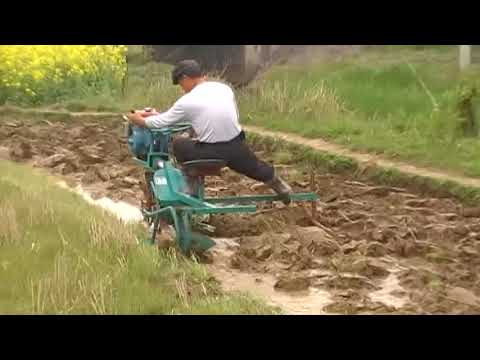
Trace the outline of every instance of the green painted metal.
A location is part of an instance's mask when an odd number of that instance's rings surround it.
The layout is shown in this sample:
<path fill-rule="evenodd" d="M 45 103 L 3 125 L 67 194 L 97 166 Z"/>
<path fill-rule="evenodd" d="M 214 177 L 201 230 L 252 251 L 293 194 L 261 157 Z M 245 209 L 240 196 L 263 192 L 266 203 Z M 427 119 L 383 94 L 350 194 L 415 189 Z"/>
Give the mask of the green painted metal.
<path fill-rule="evenodd" d="M 184 193 L 176 193 L 177 196 L 180 201 L 187 205 L 194 207 L 213 208 L 211 209 L 215 208 L 215 206 L 189 195 Z"/>
<path fill-rule="evenodd" d="M 203 234 L 192 232 L 192 247 L 194 250 L 201 251 L 205 251 L 211 248 L 217 244 L 209 237 Z"/>
<path fill-rule="evenodd" d="M 204 182 L 202 177 L 198 179 L 199 184 L 196 196 L 190 196 L 185 191 L 187 185 L 182 171 L 174 166 L 170 160 L 170 154 L 163 152 L 154 152 L 151 144 L 146 160 L 134 158 L 136 162 L 147 170 L 153 172 L 153 180 L 149 183 L 158 207 L 153 211 L 142 211 L 145 218 L 153 224 L 152 235 L 150 243 L 154 243 L 161 219 L 173 224 L 176 231 L 176 241 L 181 250 L 186 253 L 193 249 L 206 250 L 215 245 L 214 241 L 207 236 L 192 231 L 192 216 L 204 214 L 252 213 L 258 209 L 254 203 L 265 201 L 282 201 L 279 195 L 240 196 L 233 196 L 218 198 L 204 198 Z M 154 138 L 169 142 L 172 134 L 189 130 L 191 125 L 181 124 L 171 128 L 167 128 L 151 130 Z M 291 201 L 318 201 L 318 195 L 314 193 L 297 193 L 290 196 Z M 169 147 L 162 142 L 159 148 L 165 150 Z"/>
<path fill-rule="evenodd" d="M 197 193 L 198 199 L 200 199 L 201 201 L 205 201 L 205 194 L 204 181 L 203 179 L 199 182 L 198 195 Z"/>
<path fill-rule="evenodd" d="M 216 214 L 239 213 L 253 213 L 257 211 L 257 207 L 254 205 L 250 205 L 252 206 L 233 206 L 211 207 L 191 208 L 192 213 L 197 214 Z"/>
<path fill-rule="evenodd" d="M 179 211 L 177 227 L 176 228 L 177 238 L 177 242 L 181 250 L 185 253 L 189 253 L 193 249 L 199 251 L 205 251 L 209 249 L 215 245 L 215 243 L 212 239 L 205 235 L 193 232 L 191 227 L 192 221 L 192 215 L 190 210 L 183 210 Z"/>
<path fill-rule="evenodd" d="M 217 198 L 205 198 L 204 201 L 212 204 L 219 203 L 238 203 L 259 202 L 266 201 L 264 202 L 277 201 L 281 201 L 281 197 L 277 195 L 253 195 L 251 196 L 232 196 Z M 292 201 L 315 201 L 319 199 L 318 195 L 314 193 L 297 193 L 289 195 Z"/>
<path fill-rule="evenodd" d="M 192 242 L 191 219 L 191 215 L 189 211 L 180 211 L 178 217 L 178 225 L 176 229 L 177 241 L 181 250 L 185 253 L 188 253 L 192 246 Z"/>
<path fill-rule="evenodd" d="M 156 235 L 159 229 L 159 225 L 161 218 L 167 218 L 171 219 L 174 223 L 176 229 L 178 225 L 177 215 L 173 207 L 164 207 L 166 208 L 161 208 L 152 212 L 147 211 L 142 209 L 142 213 L 145 219 L 153 219 L 153 227 L 152 231 L 151 238 L 146 241 L 149 244 L 154 245 L 155 243 Z"/>
<path fill-rule="evenodd" d="M 156 198 L 157 199 L 161 199 L 162 203 L 167 205 L 176 204 L 182 204 L 182 200 L 179 194 L 183 194 L 182 192 L 186 186 L 185 180 L 180 170 L 175 168 L 168 162 L 163 162 L 163 167 L 155 172 L 153 178 L 151 185 Z"/>
<path fill-rule="evenodd" d="M 153 133 L 157 133 L 168 136 L 177 133 L 179 133 L 187 131 L 191 129 L 191 125 L 187 123 L 180 123 L 167 127 L 155 129 L 151 129 L 149 130 Z"/>
<path fill-rule="evenodd" d="M 133 158 L 133 159 L 135 162 L 143 167 L 147 168 L 148 167 L 148 163 L 145 161 L 143 161 L 137 158 Z"/>

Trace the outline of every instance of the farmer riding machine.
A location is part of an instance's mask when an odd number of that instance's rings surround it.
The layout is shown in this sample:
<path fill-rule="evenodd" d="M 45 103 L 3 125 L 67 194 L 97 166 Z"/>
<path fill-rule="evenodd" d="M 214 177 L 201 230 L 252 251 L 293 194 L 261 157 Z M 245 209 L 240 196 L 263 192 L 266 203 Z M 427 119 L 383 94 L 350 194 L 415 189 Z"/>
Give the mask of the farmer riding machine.
<path fill-rule="evenodd" d="M 205 195 L 205 176 L 221 176 L 221 169 L 228 165 L 221 159 L 207 159 L 177 163 L 172 153 L 171 144 L 174 136 L 192 136 L 191 125 L 182 123 L 158 129 L 141 128 L 127 122 L 127 129 L 128 145 L 135 161 L 145 169 L 147 192 L 152 198 L 150 202 L 154 206 L 142 206 L 142 211 L 144 218 L 151 227 L 151 237 L 148 241 L 155 245 L 156 236 L 166 224 L 172 225 L 175 230 L 176 243 L 183 253 L 188 253 L 192 250 L 199 251 L 205 251 L 215 245 L 214 241 L 206 235 L 192 231 L 192 226 L 196 217 L 200 215 L 238 213 L 254 213 L 257 209 L 255 203 L 262 202 L 271 202 L 281 200 L 279 195 L 258 195 L 215 197 L 209 197 Z M 304 201 L 315 202 L 318 198 L 317 194 L 312 193 L 294 193 L 290 195 L 290 201 Z M 185 175 L 195 179 L 193 192 L 188 186 Z"/>

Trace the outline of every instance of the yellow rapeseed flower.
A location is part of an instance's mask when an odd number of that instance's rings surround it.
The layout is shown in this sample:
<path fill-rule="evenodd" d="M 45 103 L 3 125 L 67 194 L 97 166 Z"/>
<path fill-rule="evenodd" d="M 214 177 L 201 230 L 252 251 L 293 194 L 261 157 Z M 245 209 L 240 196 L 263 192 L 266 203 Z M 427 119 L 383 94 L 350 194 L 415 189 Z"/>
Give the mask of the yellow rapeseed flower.
<path fill-rule="evenodd" d="M 122 45 L 39 45 L 28 46 L 20 45 L 0 45 L 0 92 L 2 87 L 9 88 L 14 87 L 31 96 L 40 96 L 40 94 L 59 93 L 59 89 L 66 93 L 75 89 L 68 89 L 69 84 L 76 84 L 81 87 L 83 82 L 90 86 L 96 86 L 91 83 L 92 79 L 105 80 L 112 84 L 119 84 L 118 80 L 124 77 L 126 70 L 126 62 L 125 57 L 128 46 Z"/>

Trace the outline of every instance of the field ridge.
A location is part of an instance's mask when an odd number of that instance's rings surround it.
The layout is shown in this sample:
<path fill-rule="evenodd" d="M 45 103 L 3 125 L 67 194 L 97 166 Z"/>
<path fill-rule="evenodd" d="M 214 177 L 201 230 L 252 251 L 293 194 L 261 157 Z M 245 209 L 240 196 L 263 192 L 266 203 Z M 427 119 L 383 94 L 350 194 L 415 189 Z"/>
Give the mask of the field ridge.
<path fill-rule="evenodd" d="M 315 150 L 337 156 L 350 158 L 361 164 L 369 166 L 396 170 L 407 175 L 434 179 L 443 182 L 451 182 L 456 183 L 462 186 L 471 187 L 480 189 L 480 178 L 466 176 L 454 173 L 454 172 L 425 167 L 391 159 L 375 154 L 365 152 L 353 151 L 344 146 L 334 143 L 326 141 L 320 138 L 312 139 L 306 138 L 296 134 L 277 131 L 272 131 L 258 126 L 248 125 L 242 125 L 244 129 L 249 132 L 263 136 L 267 136 L 280 139 L 292 143 L 309 147 Z M 113 112 L 75 112 L 52 110 L 28 109 L 24 109 L 8 107 L 2 113 L 8 113 L 14 115 L 47 116 L 63 116 L 74 118 L 88 117 L 93 118 L 120 118 L 121 114 Z"/>

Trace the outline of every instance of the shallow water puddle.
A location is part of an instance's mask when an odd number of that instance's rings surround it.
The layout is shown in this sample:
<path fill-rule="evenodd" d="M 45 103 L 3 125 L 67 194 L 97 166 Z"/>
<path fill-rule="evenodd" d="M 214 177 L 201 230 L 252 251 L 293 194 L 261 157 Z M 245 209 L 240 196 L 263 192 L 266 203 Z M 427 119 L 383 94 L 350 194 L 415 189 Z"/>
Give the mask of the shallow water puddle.
<path fill-rule="evenodd" d="M 406 305 L 408 301 L 405 297 L 400 297 L 397 295 L 393 295 L 394 292 L 403 293 L 406 291 L 400 286 L 399 281 L 397 277 L 393 271 L 387 278 L 383 280 L 380 284 L 381 289 L 377 291 L 370 293 L 369 296 L 371 300 L 382 303 L 388 306 L 391 306 L 397 309 L 399 309 Z"/>
<path fill-rule="evenodd" d="M 327 291 L 311 288 L 306 291 L 293 294 L 289 294 L 274 290 L 274 285 L 276 281 L 273 276 L 262 274 L 249 274 L 218 267 L 217 265 L 210 265 L 209 270 L 221 283 L 223 290 L 228 291 L 237 291 L 249 293 L 257 297 L 261 297 L 265 301 L 271 305 L 281 308 L 286 314 L 293 315 L 315 315 L 326 314 L 322 309 L 331 303 L 331 296 Z"/>
<path fill-rule="evenodd" d="M 105 210 L 116 215 L 120 219 L 126 222 L 139 222 L 143 220 L 142 214 L 139 208 L 126 202 L 120 201 L 116 202 L 106 196 L 96 200 L 92 198 L 92 196 L 79 185 L 73 189 L 69 187 L 65 182 L 60 182 L 59 185 L 75 192 L 82 196 L 88 203 L 99 206 Z"/>
<path fill-rule="evenodd" d="M 215 238 L 216 245 L 211 251 L 215 263 L 208 266 L 210 272 L 220 281 L 222 288 L 226 291 L 235 291 L 246 292 L 263 299 L 273 306 L 279 307 L 286 313 L 292 315 L 305 315 L 326 314 L 322 309 L 332 302 L 331 297 L 328 291 L 314 288 L 310 288 L 306 291 L 290 293 L 275 290 L 274 286 L 276 282 L 275 276 L 267 274 L 256 274 L 237 271 L 228 267 L 228 261 L 233 252 L 232 250 L 239 245 L 233 239 Z"/>

